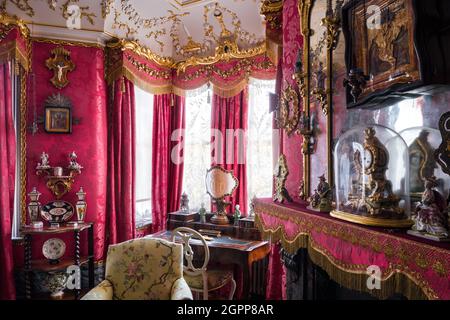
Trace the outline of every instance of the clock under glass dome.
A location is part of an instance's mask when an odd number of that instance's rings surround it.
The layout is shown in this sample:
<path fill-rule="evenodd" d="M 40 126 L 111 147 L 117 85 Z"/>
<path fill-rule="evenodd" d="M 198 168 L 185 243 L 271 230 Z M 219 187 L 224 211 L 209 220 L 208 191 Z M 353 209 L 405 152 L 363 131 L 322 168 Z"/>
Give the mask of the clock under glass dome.
<path fill-rule="evenodd" d="M 409 157 L 408 148 L 402 137 L 389 128 L 377 125 L 357 126 L 341 135 L 335 147 L 334 154 L 335 189 L 336 209 L 331 212 L 332 216 L 357 223 L 376 226 L 398 228 L 411 226 L 410 214 L 409 165 Z"/>

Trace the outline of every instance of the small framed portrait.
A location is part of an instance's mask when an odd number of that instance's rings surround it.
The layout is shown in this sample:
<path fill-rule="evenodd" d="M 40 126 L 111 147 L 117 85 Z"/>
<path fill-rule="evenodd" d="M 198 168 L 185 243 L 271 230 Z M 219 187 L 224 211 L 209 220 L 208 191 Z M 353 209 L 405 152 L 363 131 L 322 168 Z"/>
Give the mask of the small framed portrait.
<path fill-rule="evenodd" d="M 45 106 L 45 131 L 49 133 L 71 133 L 72 129 L 71 108 L 63 107 L 55 107 Z"/>

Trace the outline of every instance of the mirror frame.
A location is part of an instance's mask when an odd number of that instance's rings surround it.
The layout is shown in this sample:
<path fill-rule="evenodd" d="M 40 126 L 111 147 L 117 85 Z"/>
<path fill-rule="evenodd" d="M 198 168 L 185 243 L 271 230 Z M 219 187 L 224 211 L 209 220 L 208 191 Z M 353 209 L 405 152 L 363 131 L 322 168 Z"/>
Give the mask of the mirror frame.
<path fill-rule="evenodd" d="M 336 49 L 341 28 L 341 14 L 339 12 L 334 15 L 328 16 L 325 11 L 322 22 L 326 30 L 326 74 L 325 91 L 326 97 L 325 104 L 321 107 L 323 115 L 326 116 L 326 132 L 327 154 L 327 177 L 331 186 L 334 185 L 333 162 L 333 85 L 333 51 Z M 312 8 L 316 0 L 298 0 L 298 8 L 300 19 L 300 32 L 303 37 L 303 58 L 302 64 L 304 69 L 302 75 L 297 75 L 300 94 L 303 100 L 303 111 L 306 117 L 310 117 L 312 100 L 311 97 L 311 80 L 312 76 L 311 71 L 311 20 Z M 305 198 L 309 197 L 311 188 L 310 155 L 309 149 L 302 147 L 303 153 L 303 192 Z M 336 0 L 330 0 L 333 8 L 337 2 Z M 306 139 L 304 135 L 303 139 L 305 144 Z"/>
<path fill-rule="evenodd" d="M 205 185 L 206 191 L 211 198 L 211 199 L 215 200 L 219 200 L 223 199 L 227 196 L 232 196 L 233 192 L 238 188 L 239 184 L 239 183 L 238 179 L 234 176 L 233 171 L 224 169 L 224 168 L 219 165 L 215 165 L 213 166 L 207 170 L 205 178 Z M 236 182 L 234 186 L 230 192 L 225 194 L 221 197 L 217 198 L 212 195 L 208 189 L 208 185 L 207 178 L 209 173 L 217 169 L 227 174 L 231 174 L 232 179 Z"/>

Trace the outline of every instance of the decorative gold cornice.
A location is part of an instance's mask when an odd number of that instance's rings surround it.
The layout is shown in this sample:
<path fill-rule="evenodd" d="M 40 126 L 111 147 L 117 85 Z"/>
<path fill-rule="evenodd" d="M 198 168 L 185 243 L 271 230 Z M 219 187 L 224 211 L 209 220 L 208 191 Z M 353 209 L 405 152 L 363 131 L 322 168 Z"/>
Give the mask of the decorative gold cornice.
<path fill-rule="evenodd" d="M 78 41 L 70 41 L 57 39 L 53 39 L 41 37 L 33 37 L 31 38 L 32 42 L 45 43 L 53 44 L 58 45 L 68 46 L 89 47 L 97 48 L 102 49 L 104 48 L 101 44 Z"/>
<path fill-rule="evenodd" d="M 2 24 L 8 26 L 12 25 L 18 27 L 20 32 L 24 38 L 29 38 L 30 34 L 30 33 L 29 29 L 24 21 L 16 16 L 11 16 L 9 15 L 5 12 L 1 12 L 0 15 L 0 24 Z"/>
<path fill-rule="evenodd" d="M 231 59 L 241 59 L 250 58 L 255 56 L 260 55 L 266 52 L 266 44 L 265 42 L 256 47 L 244 50 L 240 50 L 237 43 L 226 40 L 216 48 L 214 56 L 204 57 L 191 57 L 184 61 L 177 63 L 176 68 L 178 74 L 185 71 L 189 66 L 204 65 L 211 65 L 216 63 L 220 61 L 228 61 Z"/>
<path fill-rule="evenodd" d="M 116 41 L 110 42 L 106 44 L 107 48 L 116 49 L 120 48 L 122 51 L 126 50 L 130 50 L 139 55 L 149 60 L 153 61 L 159 65 L 165 67 L 171 68 L 175 66 L 175 63 L 173 59 L 169 57 L 162 57 L 156 54 L 146 47 L 142 46 L 139 42 L 135 41 L 121 39 L 117 39 Z"/>
<path fill-rule="evenodd" d="M 281 0 L 266 0 L 262 3 L 261 7 L 260 12 L 261 15 L 265 15 L 270 14 L 277 13 L 281 11 L 282 11 L 283 5 L 283 1 Z"/>

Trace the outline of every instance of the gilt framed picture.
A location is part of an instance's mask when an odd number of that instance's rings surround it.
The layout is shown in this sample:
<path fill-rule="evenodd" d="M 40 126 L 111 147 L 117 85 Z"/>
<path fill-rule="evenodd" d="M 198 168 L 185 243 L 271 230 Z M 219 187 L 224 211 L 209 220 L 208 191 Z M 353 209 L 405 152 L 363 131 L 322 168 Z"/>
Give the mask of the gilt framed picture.
<path fill-rule="evenodd" d="M 71 133 L 72 129 L 71 108 L 61 107 L 51 107 L 47 106 L 45 109 L 45 131 L 49 133 Z"/>

